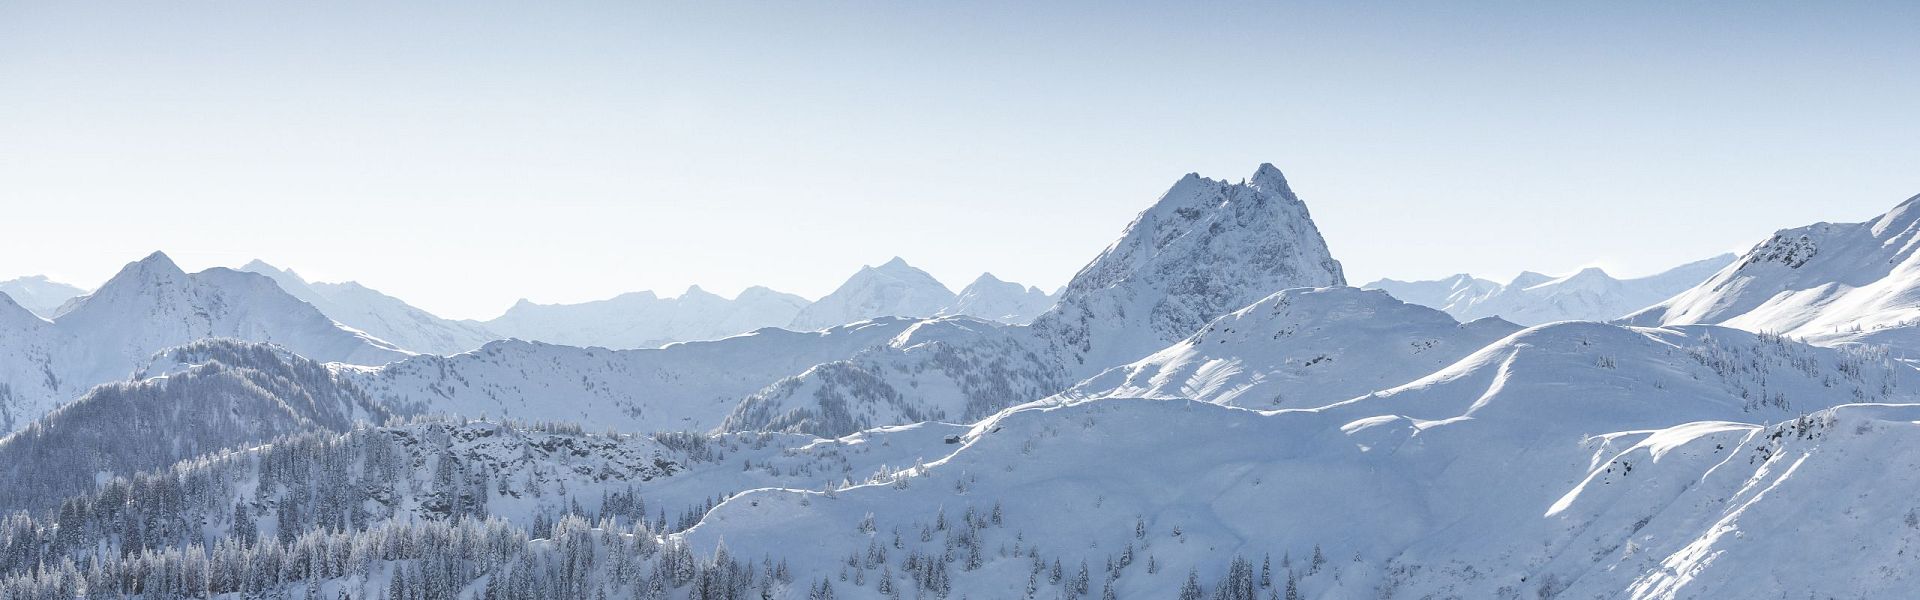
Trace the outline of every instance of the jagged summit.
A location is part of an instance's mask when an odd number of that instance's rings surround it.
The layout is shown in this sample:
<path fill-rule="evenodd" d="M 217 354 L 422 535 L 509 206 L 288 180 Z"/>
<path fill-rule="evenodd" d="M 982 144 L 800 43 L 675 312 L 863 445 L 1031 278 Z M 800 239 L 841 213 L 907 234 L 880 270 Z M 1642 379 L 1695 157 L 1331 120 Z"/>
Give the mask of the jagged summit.
<path fill-rule="evenodd" d="M 1285 288 L 1346 285 L 1344 275 L 1306 209 L 1277 168 L 1263 164 L 1246 183 L 1237 184 L 1191 175 L 1182 178 L 1127 227 L 1121 238 L 1085 267 L 1069 283 L 1055 308 L 1035 321 L 1035 327 L 1071 358 L 1076 370 L 1088 375 L 1108 366 L 1130 362 L 1189 335 L 1208 321 Z"/>
<path fill-rule="evenodd" d="M 913 328 L 917 335 L 858 353 L 849 359 L 823 364 L 769 386 L 740 403 L 723 426 L 728 429 L 771 429 L 840 436 L 870 425 L 928 420 L 975 419 L 1005 407 L 1058 393 L 1091 374 L 1144 357 L 1192 334 L 1211 320 L 1285 289 L 1344 285 L 1344 277 L 1302 204 L 1272 172 L 1239 184 L 1189 176 L 1180 180 L 1073 279 L 1057 304 L 1027 327 L 997 326 L 973 320 L 942 320 L 933 326 Z M 984 296 L 987 290 L 1026 294 L 1019 284 L 1001 283 L 970 287 L 962 296 Z"/>
<path fill-rule="evenodd" d="M 1257 168 L 1250 180 L 1250 185 L 1289 197 L 1294 196 L 1283 173 L 1271 163 L 1262 163 Z"/>

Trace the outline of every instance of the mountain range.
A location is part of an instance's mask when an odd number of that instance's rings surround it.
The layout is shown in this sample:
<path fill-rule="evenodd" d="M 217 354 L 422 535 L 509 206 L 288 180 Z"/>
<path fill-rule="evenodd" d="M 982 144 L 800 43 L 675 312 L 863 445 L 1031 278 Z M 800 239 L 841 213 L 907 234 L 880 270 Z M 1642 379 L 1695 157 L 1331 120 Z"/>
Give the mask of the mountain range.
<path fill-rule="evenodd" d="M 897 257 L 880 267 L 864 267 L 820 303 L 760 286 L 749 287 L 731 300 L 693 286 L 677 297 L 662 297 L 648 291 L 623 294 L 610 299 L 574 304 L 538 304 L 522 299 L 501 316 L 485 321 L 445 319 L 355 282 L 312 282 L 289 270 L 255 259 L 237 270 L 267 276 L 294 298 L 312 305 L 336 322 L 413 353 L 449 355 L 473 350 L 490 341 L 514 338 L 558 344 L 626 349 L 655 348 L 676 342 L 720 339 L 768 327 L 813 330 L 880 317 L 973 316 L 1010 324 L 1025 324 L 1052 305 L 1052 295 L 1033 287 L 1002 281 L 987 272 L 956 295 L 925 273 Z M 48 319 L 57 316 L 63 304 L 86 292 L 39 275 L 0 282 L 0 292 L 35 314 Z M 895 296 L 938 299 L 934 302 L 892 302 Z"/>
<path fill-rule="evenodd" d="M 634 292 L 605 300 L 576 304 L 543 305 L 522 300 L 497 319 L 468 323 L 506 337 L 558 344 L 626 349 L 657 348 L 674 342 L 714 340 L 771 327 L 802 331 L 819 330 L 880 317 L 924 317 L 938 315 L 966 315 L 1010 323 L 1025 323 L 1051 305 L 1052 298 L 1034 288 L 1003 282 L 986 273 L 957 295 L 931 276 L 896 257 L 882 265 L 863 267 L 833 292 L 815 301 L 757 286 L 748 288 L 730 300 L 693 286 L 677 297 L 662 298 L 651 292 Z"/>
<path fill-rule="evenodd" d="M 0 523 L 0 597 L 779 598 L 1517 598 L 1902 597 L 1918 582 L 1909 550 L 1919 544 L 1920 372 L 1910 360 L 1920 196 L 1871 221 L 1780 230 L 1739 257 L 1709 259 L 1650 278 L 1616 280 L 1597 270 L 1499 285 L 1469 277 L 1353 288 L 1305 206 L 1277 168 L 1264 164 L 1242 181 L 1181 177 L 1053 297 L 985 276 L 958 295 L 898 259 L 863 269 L 832 295 L 746 334 L 632 349 L 418 335 L 492 326 L 419 317 L 355 284 L 316 285 L 263 263 L 188 275 L 156 253 L 46 318 L 0 299 L 0 373 L 11 434 L 0 438 Z M 415 343 L 480 344 L 470 351 L 417 353 L 372 330 Z"/>
<path fill-rule="evenodd" d="M 1556 277 L 1525 271 L 1505 285 L 1462 273 L 1438 280 L 1408 282 L 1386 279 L 1367 284 L 1363 288 L 1384 290 L 1403 300 L 1443 310 L 1462 320 L 1497 317 L 1525 325 L 1571 320 L 1607 321 L 1619 318 L 1662 301 L 1703 281 L 1735 260 L 1735 255 L 1727 254 L 1688 263 L 1647 277 L 1616 279 L 1598 267 L 1590 267 L 1570 275 Z"/>
<path fill-rule="evenodd" d="M 98 384 L 126 380 L 159 351 L 209 338 L 230 338 L 272 343 L 317 361 L 375 365 L 411 356 L 409 352 L 367 334 L 336 323 L 310 304 L 293 297 L 272 280 L 260 275 L 218 267 L 188 275 L 160 252 L 128 265 L 94 292 L 67 300 L 50 322 L 7 300 L 0 308 L 0 372 L 7 374 L 0 386 L 0 430 L 12 432 Z"/>

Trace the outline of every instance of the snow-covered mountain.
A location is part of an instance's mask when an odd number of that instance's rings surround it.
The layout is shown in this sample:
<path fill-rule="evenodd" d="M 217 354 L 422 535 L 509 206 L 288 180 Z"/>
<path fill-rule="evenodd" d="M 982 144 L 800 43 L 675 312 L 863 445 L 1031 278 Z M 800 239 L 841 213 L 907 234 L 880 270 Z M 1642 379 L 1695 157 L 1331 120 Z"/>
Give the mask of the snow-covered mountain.
<path fill-rule="evenodd" d="M 1497 317 L 1527 325 L 1569 320 L 1608 321 L 1645 308 L 1692 287 L 1735 260 L 1732 253 L 1689 263 L 1646 277 L 1617 279 L 1598 268 L 1587 268 L 1568 276 L 1554 277 L 1532 272 L 1523 272 L 1506 285 L 1461 274 L 1438 280 L 1405 282 L 1385 278 L 1362 287 L 1368 289 L 1380 289 L 1406 301 L 1443 310 L 1463 320 Z"/>
<path fill-rule="evenodd" d="M 355 282 L 332 283 L 307 281 L 290 269 L 281 269 L 259 260 L 253 260 L 239 270 L 265 275 L 294 297 L 313 305 L 329 318 L 410 351 L 433 354 L 453 354 L 474 349 L 485 343 L 502 337 L 472 323 L 444 319 Z"/>
<path fill-rule="evenodd" d="M 523 299 L 504 314 L 483 324 L 487 329 L 520 339 L 578 346 L 596 346 L 617 349 L 656 348 L 673 342 L 719 339 L 768 327 L 786 326 L 808 302 L 803 298 L 758 286 L 747 288 L 731 301 L 694 286 L 678 297 L 662 298 L 649 291 L 624 294 L 610 299 L 576 304 L 541 305 Z"/>
<path fill-rule="evenodd" d="M 956 295 L 931 275 L 906 263 L 902 258 L 895 257 L 880 266 L 864 266 L 833 292 L 806 306 L 791 321 L 787 328 L 801 331 L 816 330 L 882 316 L 911 317 L 927 317 L 935 315 L 954 303 Z"/>
<path fill-rule="evenodd" d="M 1035 320 L 1032 328 L 1067 359 L 1070 371 L 1085 376 L 1144 357 L 1190 335 L 1208 321 L 1286 288 L 1346 285 L 1340 263 L 1332 258 L 1304 203 L 1295 196 L 1281 172 L 1271 164 L 1261 164 L 1251 178 L 1238 184 L 1187 174 L 1128 226 L 1121 237 L 1079 272 L 1061 294 L 1055 307 Z"/>
<path fill-rule="evenodd" d="M 1490 317 L 1462 325 L 1442 311 L 1400 301 L 1382 291 L 1339 287 L 1288 289 L 1215 320 L 1189 338 L 1131 364 L 1110 369 L 1063 392 L 1064 397 L 1078 399 L 1101 397 L 1182 398 L 1249 408 L 1313 408 L 1416 380 L 1521 329 L 1518 325 Z"/>
<path fill-rule="evenodd" d="M 0 306 L 0 353 L 0 373 L 9 377 L 0 383 L 0 424 L 13 431 L 98 384 L 124 380 L 159 351 L 210 337 L 274 343 L 311 360 L 376 365 L 411 355 L 402 349 L 328 319 L 313 306 L 293 297 L 265 276 L 220 268 L 187 275 L 163 254 L 158 252 L 128 265 L 93 293 L 69 300 L 48 323 L 10 302 Z"/>
<path fill-rule="evenodd" d="M 1878 218 L 1863 223 L 1820 223 L 1776 232 L 1707 280 L 1659 304 L 1624 319 L 1633 324 L 1671 324 L 1714 323 L 1748 330 L 1779 333 L 1823 344 L 1868 343 L 1893 345 L 1908 353 L 1920 349 L 1920 255 L 1920 196 L 1912 197 Z"/>
<path fill-rule="evenodd" d="M 409 355 L 391 344 L 333 322 L 314 307 L 289 294 L 265 276 L 218 267 L 190 275 L 181 270 L 164 254 L 157 252 L 124 268 L 95 292 L 69 301 L 54 321 L 55 327 L 78 341 L 85 351 L 70 368 L 89 384 L 122 378 L 157 351 L 204 338 L 222 337 L 274 343 L 314 360 L 376 365 Z"/>
<path fill-rule="evenodd" d="M 1053 306 L 1054 298 L 1038 288 L 1000 280 L 990 273 L 984 273 L 961 291 L 949 306 L 939 311 L 938 316 L 971 316 L 1014 325 L 1025 325 Z"/>
<path fill-rule="evenodd" d="M 87 293 L 83 289 L 63 283 L 52 281 L 46 277 L 35 275 L 0 282 L 0 293 L 12 298 L 14 302 L 44 318 L 52 318 L 60 306 L 70 299 Z"/>

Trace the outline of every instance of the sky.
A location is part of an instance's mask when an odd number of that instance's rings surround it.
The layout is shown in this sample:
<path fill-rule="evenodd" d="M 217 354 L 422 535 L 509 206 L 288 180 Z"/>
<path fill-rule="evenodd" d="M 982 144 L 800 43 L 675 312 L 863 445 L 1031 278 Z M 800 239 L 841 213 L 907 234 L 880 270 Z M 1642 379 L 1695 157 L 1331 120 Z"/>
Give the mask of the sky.
<path fill-rule="evenodd" d="M 758 284 L 817 298 L 862 266 L 901 256 L 958 289 L 983 271 L 1049 289 L 1062 285 L 1185 172 L 1238 181 L 1266 161 L 1285 171 L 1353 281 L 1430 278 L 1462 272 L 1503 280 L 1522 270 L 1564 274 L 1590 265 L 1633 276 L 1751 245 L 1780 227 L 1871 218 L 1920 190 L 1920 3 L 1194 3 L 798 2 L 0 2 L 0 279 L 35 273 L 89 287 L 155 249 L 193 270 L 263 259 L 316 280 L 356 280 L 448 317 L 492 318 L 519 299 L 574 303 L 647 288 L 673 294 L 694 283 L 724 295 Z"/>

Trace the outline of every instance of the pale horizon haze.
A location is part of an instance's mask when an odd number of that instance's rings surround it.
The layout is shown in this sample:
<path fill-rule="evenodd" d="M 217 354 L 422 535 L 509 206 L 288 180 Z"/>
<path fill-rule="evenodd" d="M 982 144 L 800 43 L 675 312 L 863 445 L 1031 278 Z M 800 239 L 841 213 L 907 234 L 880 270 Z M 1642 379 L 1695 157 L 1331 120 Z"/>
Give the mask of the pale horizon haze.
<path fill-rule="evenodd" d="M 1356 286 L 1379 278 L 1426 279 L 1464 272 L 1503 282 L 1522 269 L 1562 275 L 1590 265 L 1631 277 L 1749 246 L 1781 227 L 1869 219 L 1920 192 L 1919 5 L 1912 3 L 1305 4 L 927 3 L 128 3 L 0 1 L 0 280 L 36 273 L 88 288 L 156 249 L 191 270 L 263 260 L 320 281 L 355 280 L 448 318 L 494 318 L 520 297 L 543 303 L 582 302 L 646 289 L 673 296 L 693 284 L 729 296 L 752 284 L 819 298 L 859 268 L 900 256 L 958 290 L 983 271 L 1050 291 L 1063 284 L 1185 172 L 1238 181 L 1269 161 L 1285 172 Z"/>

